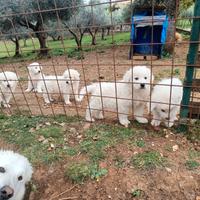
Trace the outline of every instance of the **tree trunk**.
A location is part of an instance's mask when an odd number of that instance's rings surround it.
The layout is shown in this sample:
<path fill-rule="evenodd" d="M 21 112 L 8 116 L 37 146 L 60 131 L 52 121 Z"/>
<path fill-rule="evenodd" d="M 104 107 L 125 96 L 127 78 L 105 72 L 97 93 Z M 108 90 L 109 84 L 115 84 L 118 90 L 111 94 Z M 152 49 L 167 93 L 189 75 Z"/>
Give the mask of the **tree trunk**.
<path fill-rule="evenodd" d="M 44 33 L 44 28 L 41 22 L 39 20 L 36 25 L 35 33 L 37 38 L 38 38 L 40 46 L 40 51 L 39 55 L 44 56 L 46 56 L 48 53 L 48 49 L 46 45 L 46 43 L 47 35 L 45 31 Z"/>
<path fill-rule="evenodd" d="M 101 40 L 105 40 L 105 28 L 102 28 L 101 36 Z"/>
<path fill-rule="evenodd" d="M 98 32 L 98 28 L 94 29 L 94 34 L 91 29 L 88 29 L 88 31 L 92 38 L 92 42 L 91 45 L 96 45 L 96 33 Z"/>
<path fill-rule="evenodd" d="M 17 57 L 20 56 L 20 49 L 19 40 L 17 36 L 14 37 L 16 38 L 11 38 L 11 41 L 15 43 L 15 55 L 13 56 Z"/>
<path fill-rule="evenodd" d="M 121 24 L 120 24 L 120 31 L 121 33 L 123 29 L 123 25 Z"/>
<path fill-rule="evenodd" d="M 107 34 L 109 37 L 110 33 L 110 27 L 107 27 Z"/>
<path fill-rule="evenodd" d="M 27 42 L 26 44 L 27 40 L 28 39 L 23 39 L 24 45 L 24 47 L 27 47 Z"/>

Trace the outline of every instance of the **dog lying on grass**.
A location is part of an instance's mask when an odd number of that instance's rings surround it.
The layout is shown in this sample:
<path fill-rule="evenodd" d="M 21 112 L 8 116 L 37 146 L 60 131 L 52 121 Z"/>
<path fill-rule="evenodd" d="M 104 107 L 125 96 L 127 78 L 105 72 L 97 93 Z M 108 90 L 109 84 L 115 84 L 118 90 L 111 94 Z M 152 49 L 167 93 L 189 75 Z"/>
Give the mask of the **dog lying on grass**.
<path fill-rule="evenodd" d="M 136 120 L 140 123 L 148 123 L 148 120 L 143 116 L 144 112 L 145 106 L 149 100 L 150 96 L 150 84 L 153 80 L 153 75 L 151 78 L 151 70 L 145 66 L 135 66 L 127 71 L 124 75 L 122 80 L 116 83 L 112 82 L 108 82 L 96 83 L 90 85 L 82 88 L 79 95 L 79 99 L 81 102 L 86 93 L 91 93 L 91 98 L 90 96 L 89 104 L 86 110 L 86 117 L 85 115 L 86 120 L 92 122 L 96 120 L 93 118 L 102 119 L 103 117 L 103 110 L 113 111 L 118 113 L 119 122 L 127 128 L 129 124 L 128 116 L 131 109 L 134 108 L 134 115 Z"/>
<path fill-rule="evenodd" d="M 32 174 L 32 167 L 29 161 L 23 156 L 19 154 L 12 151 L 8 151 L 0 150 L 0 200 L 22 200 L 25 194 L 25 185 L 31 180 Z"/>
<path fill-rule="evenodd" d="M 3 104 L 4 107 L 9 108 L 10 108 L 10 103 L 9 105 L 10 100 L 14 93 L 18 82 L 18 78 L 16 74 L 13 72 L 5 71 L 7 72 L 4 72 L 0 73 L 0 107 Z"/>
<path fill-rule="evenodd" d="M 172 78 L 172 80 L 170 79 L 164 79 L 159 82 L 153 89 L 151 101 L 152 101 L 151 107 L 151 111 L 153 116 L 153 119 L 151 123 L 154 126 L 159 126 L 161 122 L 165 122 L 164 123 L 166 127 L 171 127 L 174 125 L 174 121 L 177 120 L 177 114 L 179 113 L 183 92 L 183 86 L 181 81 L 177 78 Z"/>

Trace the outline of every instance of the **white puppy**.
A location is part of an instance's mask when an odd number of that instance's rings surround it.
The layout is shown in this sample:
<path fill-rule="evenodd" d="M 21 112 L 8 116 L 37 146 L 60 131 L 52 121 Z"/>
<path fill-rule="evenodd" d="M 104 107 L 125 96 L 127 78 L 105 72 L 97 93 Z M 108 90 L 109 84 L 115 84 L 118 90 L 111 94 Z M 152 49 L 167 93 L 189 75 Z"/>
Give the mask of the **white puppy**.
<path fill-rule="evenodd" d="M 146 123 L 149 121 L 144 117 L 143 117 L 145 106 L 149 100 L 150 94 L 150 84 L 153 80 L 153 75 L 151 79 L 151 71 L 145 66 L 135 66 L 126 72 L 121 81 L 116 83 L 112 82 L 95 83 L 85 87 L 80 91 L 80 102 L 86 93 L 91 93 L 91 96 L 89 104 L 86 110 L 86 121 L 94 121 L 94 117 L 99 119 L 103 118 L 103 114 L 102 110 L 105 109 L 109 111 L 119 112 L 118 113 L 119 122 L 127 128 L 129 124 L 128 116 L 130 109 L 134 108 L 134 115 L 136 120 L 140 123 Z"/>
<path fill-rule="evenodd" d="M 78 71 L 73 69 L 69 69 L 67 70 L 63 73 L 63 77 L 69 80 L 71 88 L 70 89 L 70 94 L 74 94 L 75 100 L 78 101 L 79 101 L 79 100 L 78 96 L 79 97 L 78 93 L 79 91 L 80 75 Z"/>
<path fill-rule="evenodd" d="M 13 95 L 15 91 L 18 81 L 17 75 L 13 72 L 8 72 L 8 71 L 0 73 L 0 107 L 2 103 L 4 107 L 10 107 L 9 103 L 11 98 Z"/>
<path fill-rule="evenodd" d="M 32 173 L 32 169 L 31 165 L 27 159 L 23 156 L 13 152 L 14 151 L 6 151 L 0 150 L 0 200 L 22 200 L 24 196 L 25 192 L 25 184 L 28 183 L 31 179 Z"/>
<path fill-rule="evenodd" d="M 170 79 L 165 79 L 160 81 L 154 88 L 152 93 L 152 97 L 151 102 L 152 100 L 151 106 L 151 110 L 153 117 L 153 119 L 151 123 L 153 126 L 159 126 L 162 121 L 164 122 L 165 126 L 170 127 L 174 126 L 173 125 L 175 120 L 177 120 L 177 115 L 179 111 L 183 92 L 183 87 L 181 81 L 177 78 L 172 78 L 172 80 Z"/>
<path fill-rule="evenodd" d="M 53 102 L 52 95 L 53 94 L 62 94 L 63 96 L 64 101 L 66 105 L 70 105 L 71 103 L 69 98 L 70 96 L 70 89 L 71 89 L 69 80 L 65 78 L 62 76 L 47 76 L 43 75 L 43 80 L 39 81 L 38 86 L 38 91 L 39 93 L 43 93 L 43 96 L 45 103 L 49 104 L 52 100 Z"/>
<path fill-rule="evenodd" d="M 42 67 L 39 63 L 35 62 L 27 66 L 28 72 L 29 73 L 28 76 L 28 89 L 27 87 L 26 92 L 28 92 L 32 91 L 37 92 L 37 89 L 38 83 L 41 79 L 42 80 L 43 75 L 42 74 Z"/>

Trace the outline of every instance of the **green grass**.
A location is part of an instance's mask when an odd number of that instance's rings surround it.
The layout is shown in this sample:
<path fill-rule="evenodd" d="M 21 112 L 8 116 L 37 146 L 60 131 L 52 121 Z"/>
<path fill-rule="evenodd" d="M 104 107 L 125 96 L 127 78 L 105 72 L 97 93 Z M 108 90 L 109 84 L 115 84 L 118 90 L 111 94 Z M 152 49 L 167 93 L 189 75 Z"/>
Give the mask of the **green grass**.
<path fill-rule="evenodd" d="M 134 155 L 131 160 L 132 161 L 132 165 L 136 167 L 136 168 L 145 169 L 150 169 L 158 167 L 160 167 L 164 166 L 165 162 L 166 162 L 165 158 L 162 157 L 159 152 L 155 151 L 145 151 L 145 152 Z"/>
<path fill-rule="evenodd" d="M 14 116 L 8 117 L 0 114 L 0 126 L 1 128 L 0 133 L 0 137 L 9 143 L 14 144 L 19 147 L 21 153 L 28 157 L 32 163 L 46 163 L 48 164 L 58 160 L 66 155 L 65 154 L 71 155 L 77 153 L 75 149 L 67 146 L 64 142 L 64 134 L 62 128 L 59 124 L 65 122 L 65 123 L 78 122 L 78 118 L 74 117 L 58 116 L 56 118 L 48 117 L 42 117 L 34 116 L 36 117 L 22 116 Z M 42 135 L 46 141 L 46 142 L 39 141 L 39 139 Z M 49 149 L 50 145 L 51 144 L 55 145 L 55 149 Z M 48 121 L 52 125 L 46 125 Z"/>
<path fill-rule="evenodd" d="M 73 163 L 66 168 L 65 173 L 65 177 L 75 183 L 82 183 L 88 179 L 94 179 L 98 180 L 103 176 L 107 174 L 107 170 L 103 168 L 99 168 L 99 166 L 95 164 L 89 163 Z"/>
<path fill-rule="evenodd" d="M 194 160 L 187 160 L 185 164 L 186 168 L 189 170 L 194 170 L 199 168 L 200 167 L 200 163 Z"/>
<path fill-rule="evenodd" d="M 39 43 L 38 41 L 35 37 L 32 41 L 32 39 L 28 39 L 27 42 L 27 46 L 23 48 L 23 41 L 20 41 L 21 52 L 21 56 L 17 58 L 15 56 L 14 58 L 15 47 L 14 43 L 10 41 L 0 41 L 0 63 L 13 62 L 31 60 L 37 58 L 37 54 L 39 47 Z M 96 41 L 97 41 L 97 45 L 93 46 L 91 46 L 91 38 L 88 34 L 83 37 L 83 43 L 82 41 L 83 48 L 83 52 L 87 52 L 96 49 L 101 52 L 104 49 L 109 48 L 113 46 L 113 44 L 122 44 L 128 42 L 129 42 L 130 35 L 129 31 L 124 33 L 115 33 L 113 39 L 111 35 L 106 37 L 106 40 L 101 40 L 101 36 L 97 36 Z M 62 44 L 62 41 L 59 41 L 47 40 L 47 45 L 50 50 L 49 55 L 52 56 L 67 55 L 70 57 L 76 57 L 77 59 L 81 59 L 82 57 L 81 53 L 76 50 L 76 44 L 74 39 L 65 39 Z"/>

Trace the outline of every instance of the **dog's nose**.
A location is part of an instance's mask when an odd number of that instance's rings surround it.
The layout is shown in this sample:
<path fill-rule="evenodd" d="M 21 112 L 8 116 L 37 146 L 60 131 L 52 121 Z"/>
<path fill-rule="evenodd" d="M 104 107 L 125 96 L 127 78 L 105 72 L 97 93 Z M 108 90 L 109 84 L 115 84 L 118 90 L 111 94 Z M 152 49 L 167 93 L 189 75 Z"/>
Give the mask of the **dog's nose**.
<path fill-rule="evenodd" d="M 10 86 L 11 85 L 7 84 L 7 87 L 10 88 Z"/>
<path fill-rule="evenodd" d="M 143 84 L 140 84 L 141 88 L 145 88 L 145 84 L 141 83 Z"/>
<path fill-rule="evenodd" d="M 42 72 L 40 71 L 39 69 L 38 73 Z"/>
<path fill-rule="evenodd" d="M 0 191 L 0 199 L 7 200 L 11 198 L 12 196 L 13 198 L 14 192 L 14 191 L 11 187 L 7 186 L 5 186 L 1 188 Z"/>

